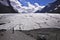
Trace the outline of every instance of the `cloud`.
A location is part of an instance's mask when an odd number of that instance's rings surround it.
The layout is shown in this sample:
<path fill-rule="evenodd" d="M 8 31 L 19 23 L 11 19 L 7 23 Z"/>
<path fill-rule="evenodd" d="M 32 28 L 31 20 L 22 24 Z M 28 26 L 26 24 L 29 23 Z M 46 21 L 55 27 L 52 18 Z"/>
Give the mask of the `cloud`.
<path fill-rule="evenodd" d="M 37 3 L 34 4 L 36 5 L 34 5 L 29 2 L 27 2 L 28 6 L 22 6 L 22 5 L 19 1 L 15 0 L 10 0 L 12 7 L 20 13 L 33 13 L 38 10 L 40 10 L 46 6 L 41 6 Z"/>

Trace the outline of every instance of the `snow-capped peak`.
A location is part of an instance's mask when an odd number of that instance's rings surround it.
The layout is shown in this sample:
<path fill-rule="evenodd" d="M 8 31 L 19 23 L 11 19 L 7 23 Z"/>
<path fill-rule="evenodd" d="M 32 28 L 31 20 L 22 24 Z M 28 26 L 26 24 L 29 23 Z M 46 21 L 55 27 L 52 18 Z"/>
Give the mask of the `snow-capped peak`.
<path fill-rule="evenodd" d="M 14 9 L 18 11 L 20 13 L 33 13 L 38 10 L 42 10 L 41 9 L 45 7 L 43 6 L 41 6 L 37 3 L 33 3 L 36 5 L 31 4 L 30 2 L 26 2 L 28 6 L 22 6 L 22 3 L 17 0 L 9 0 L 11 5 L 13 8 Z M 8 2 L 7 1 L 7 0 L 3 1 L 0 1 L 1 3 L 7 6 L 9 6 Z M 22 1 L 23 0 L 21 0 L 21 1 Z"/>

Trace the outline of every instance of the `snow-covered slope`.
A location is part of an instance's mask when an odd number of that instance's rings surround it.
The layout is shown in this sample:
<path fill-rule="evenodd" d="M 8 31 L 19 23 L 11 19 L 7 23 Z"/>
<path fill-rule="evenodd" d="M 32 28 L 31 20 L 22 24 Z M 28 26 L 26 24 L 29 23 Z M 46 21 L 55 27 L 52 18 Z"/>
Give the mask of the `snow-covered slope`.
<path fill-rule="evenodd" d="M 29 30 L 43 28 L 60 28 L 60 14 L 38 14 L 30 13 L 32 14 L 28 13 L 30 14 L 17 14 L 13 15 L 15 14 L 10 14 L 0 15 L 0 24 L 2 23 L 6 23 L 2 25 L 0 25 L 0 30 L 1 29 L 12 29 L 14 27 L 15 30 Z"/>

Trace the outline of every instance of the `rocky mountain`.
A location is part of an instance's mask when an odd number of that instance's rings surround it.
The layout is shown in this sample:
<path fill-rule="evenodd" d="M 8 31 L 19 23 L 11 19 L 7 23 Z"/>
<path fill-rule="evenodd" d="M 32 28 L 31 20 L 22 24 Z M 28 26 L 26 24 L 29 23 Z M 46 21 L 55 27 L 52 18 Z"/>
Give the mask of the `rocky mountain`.
<path fill-rule="evenodd" d="M 30 2 L 26 2 L 28 6 L 22 6 L 22 3 L 20 1 L 12 0 L 7 1 L 9 0 L 3 0 L 1 1 L 0 2 L 0 13 L 18 13 L 16 12 L 23 13 L 33 13 L 38 10 L 40 10 L 45 6 L 41 6 L 37 3 L 33 3 L 36 5 L 31 4 Z"/>
<path fill-rule="evenodd" d="M 40 11 L 41 10 L 39 10 L 34 13 L 60 13 L 60 0 L 56 0 L 55 2 L 51 3 L 50 3 L 44 8 Z"/>

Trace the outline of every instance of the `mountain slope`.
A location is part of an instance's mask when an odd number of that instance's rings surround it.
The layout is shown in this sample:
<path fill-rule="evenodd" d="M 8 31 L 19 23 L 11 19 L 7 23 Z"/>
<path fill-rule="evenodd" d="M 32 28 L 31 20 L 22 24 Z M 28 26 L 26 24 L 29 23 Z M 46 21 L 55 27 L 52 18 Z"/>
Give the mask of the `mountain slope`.
<path fill-rule="evenodd" d="M 40 11 L 41 10 L 39 10 L 34 13 L 60 13 L 60 0 L 56 0 L 55 2 L 51 3 L 50 3 Z"/>

